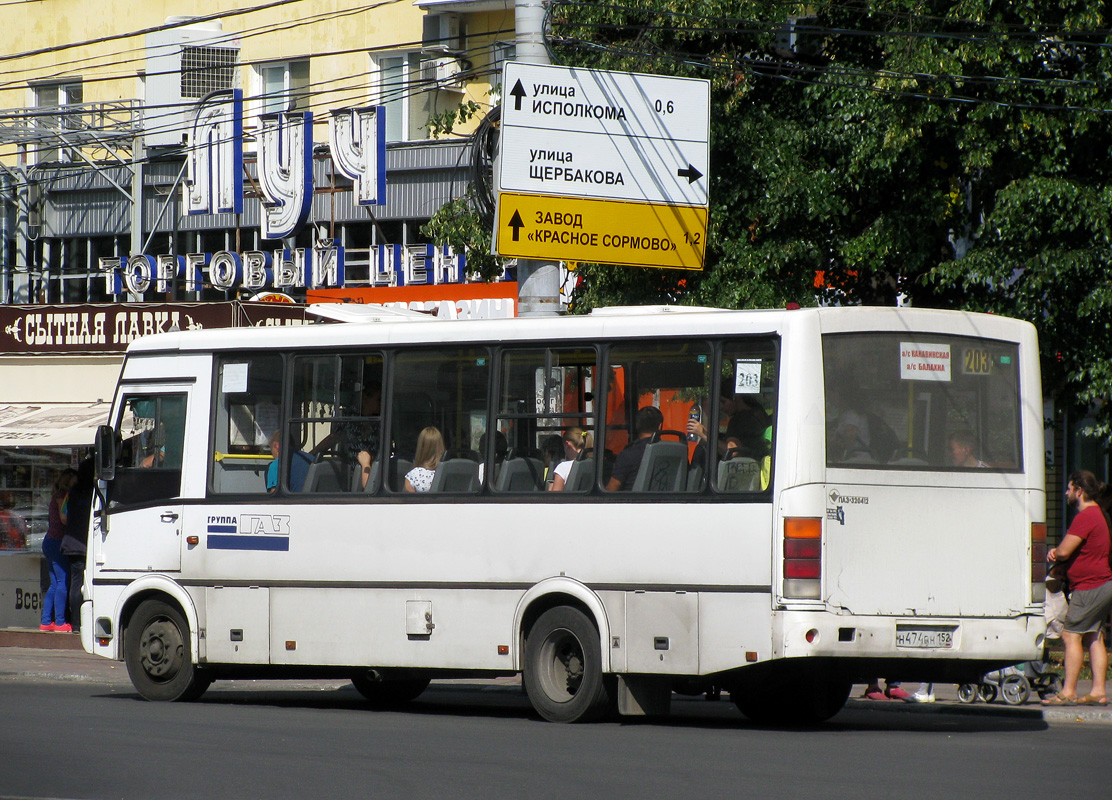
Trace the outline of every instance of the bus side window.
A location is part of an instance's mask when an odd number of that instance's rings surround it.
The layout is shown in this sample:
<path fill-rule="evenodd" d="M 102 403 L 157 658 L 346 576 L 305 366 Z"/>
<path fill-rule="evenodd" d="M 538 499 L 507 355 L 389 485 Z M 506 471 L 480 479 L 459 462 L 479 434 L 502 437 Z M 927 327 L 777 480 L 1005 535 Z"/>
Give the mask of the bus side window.
<path fill-rule="evenodd" d="M 279 429 L 283 370 L 282 357 L 275 355 L 232 355 L 221 358 L 217 370 L 217 397 L 212 421 L 211 490 L 219 494 L 267 494 L 267 473 L 273 460 L 268 438 Z"/>
<path fill-rule="evenodd" d="M 293 391 L 288 443 L 293 453 L 308 463 L 305 473 L 291 471 L 290 490 L 313 493 L 375 492 L 379 471 L 373 469 L 379 458 L 383 376 L 383 356 L 378 353 L 364 355 L 326 355 L 298 357 L 293 360 Z M 291 461 L 291 470 L 297 466 L 297 461 Z"/>
<path fill-rule="evenodd" d="M 502 357 L 496 422 L 497 442 L 505 442 L 502 459 L 497 444 L 488 466 L 493 475 L 492 491 L 510 493 L 535 492 L 551 488 L 564 491 L 587 491 L 594 482 L 594 448 L 595 426 L 594 379 L 597 355 L 593 348 L 582 347 L 574 349 L 537 348 L 505 349 Z M 568 483 L 572 463 L 573 459 L 580 462 L 574 483 Z M 584 480 L 577 479 L 580 472 L 584 474 Z"/>
<path fill-rule="evenodd" d="M 777 393 L 777 366 L 775 350 L 771 342 L 741 341 L 724 342 L 718 384 L 718 414 L 710 430 L 716 442 L 717 466 L 711 470 L 712 484 L 717 491 L 728 494 L 763 491 L 769 487 L 771 480 Z"/>
<path fill-rule="evenodd" d="M 480 440 L 486 431 L 488 408 L 488 375 L 491 358 L 488 349 L 480 347 L 409 350 L 399 354 L 394 361 L 393 394 L 387 398 L 387 411 L 391 421 L 392 450 L 387 483 L 391 491 L 404 491 L 406 473 L 418 466 L 440 474 L 429 481 L 419 481 L 422 489 L 428 484 L 430 490 L 465 494 L 479 491 L 479 458 Z M 431 455 L 424 464 L 416 463 L 422 431 L 432 427 L 439 433 L 444 449 Z"/>
<path fill-rule="evenodd" d="M 688 433 L 688 421 L 698 418 L 702 426 L 710 417 L 709 384 L 713 359 L 712 345 L 704 340 L 676 339 L 615 344 L 609 351 L 609 373 L 606 416 L 606 445 L 615 455 L 609 476 L 603 470 L 603 487 L 612 492 L 700 492 L 706 483 L 708 437 L 701 433 L 695 438 Z"/>

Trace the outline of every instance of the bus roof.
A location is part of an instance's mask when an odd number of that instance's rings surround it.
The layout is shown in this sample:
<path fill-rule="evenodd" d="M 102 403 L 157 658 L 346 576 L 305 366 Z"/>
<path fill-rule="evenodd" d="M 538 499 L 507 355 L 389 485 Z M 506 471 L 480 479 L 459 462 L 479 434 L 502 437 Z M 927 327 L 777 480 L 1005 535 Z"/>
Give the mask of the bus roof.
<path fill-rule="evenodd" d="M 129 344 L 128 352 L 134 355 L 169 351 L 198 352 L 243 349 L 295 350 L 310 346 L 336 347 L 399 344 L 433 344 L 501 341 L 590 342 L 607 339 L 647 336 L 749 335 L 782 333 L 785 327 L 799 323 L 817 325 L 821 332 L 883 331 L 936 332 L 1010 340 L 1030 335 L 1034 328 L 1027 323 L 1005 317 L 971 312 L 913 308 L 869 307 L 737 310 L 671 306 L 600 308 L 588 315 L 469 320 L 441 320 L 422 315 L 368 312 L 337 315 L 324 308 L 322 316 L 350 321 L 304 325 L 173 332 L 142 337 Z M 662 317 L 668 317 L 667 328 L 661 328 Z"/>

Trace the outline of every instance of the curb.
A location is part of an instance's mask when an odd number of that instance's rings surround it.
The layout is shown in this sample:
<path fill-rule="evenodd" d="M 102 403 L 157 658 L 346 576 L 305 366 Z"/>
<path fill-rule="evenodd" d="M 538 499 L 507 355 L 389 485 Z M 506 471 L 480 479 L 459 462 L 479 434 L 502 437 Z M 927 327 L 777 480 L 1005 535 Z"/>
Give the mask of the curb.
<path fill-rule="evenodd" d="M 8 628 L 0 630 L 0 647 L 11 647 L 58 650 L 76 650 L 84 652 L 80 636 L 75 633 L 68 634 L 33 630 Z"/>
<path fill-rule="evenodd" d="M 938 714 L 944 713 L 962 716 L 991 716 L 1016 720 L 1040 720 L 1050 723 L 1083 723 L 1112 725 L 1112 708 L 1079 706 L 1059 707 L 1044 707 L 1037 703 L 1020 706 L 1010 706 L 987 703 L 964 704 L 956 701 L 944 701 L 931 704 L 902 703 L 879 703 L 875 701 L 851 698 L 844 707 L 848 710 L 862 710 L 895 713 Z"/>

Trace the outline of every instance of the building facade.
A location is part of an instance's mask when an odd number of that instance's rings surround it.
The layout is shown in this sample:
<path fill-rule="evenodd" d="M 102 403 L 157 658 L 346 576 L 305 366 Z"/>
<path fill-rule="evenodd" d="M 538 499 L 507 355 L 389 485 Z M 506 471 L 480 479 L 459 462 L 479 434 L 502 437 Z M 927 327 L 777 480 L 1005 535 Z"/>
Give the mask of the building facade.
<path fill-rule="evenodd" d="M 253 287 L 211 281 L 204 266 L 201 281 L 131 282 L 110 279 L 112 259 L 146 256 L 292 251 L 343 247 L 344 275 L 320 286 L 281 286 L 300 301 L 308 288 L 389 286 L 464 280 L 460 262 L 421 235 L 420 228 L 441 205 L 465 193 L 473 170 L 467 138 L 496 101 L 502 62 L 515 51 L 512 0 L 403 0 L 364 4 L 281 0 L 243 9 L 223 0 L 207 4 L 202 15 L 183 16 L 173 3 L 126 4 L 112 0 L 60 1 L 45 5 L 0 7 L 0 24 L 20 32 L 19 51 L 8 55 L 0 96 L 0 228 L 0 303 L 233 300 L 252 295 Z M 309 115 L 311 205 L 304 223 L 278 239 L 263 239 L 261 221 L 272 201 L 260 169 L 265 118 L 288 112 Z M 242 169 L 234 178 L 244 200 L 235 213 L 191 213 L 187 194 L 196 169 L 229 166 L 198 162 L 197 107 L 213 93 L 237 91 L 241 99 Z M 351 179 L 335 167 L 330 119 L 336 111 L 374 106 L 385 119 L 385 187 L 381 202 L 366 206 L 353 196 Z"/>

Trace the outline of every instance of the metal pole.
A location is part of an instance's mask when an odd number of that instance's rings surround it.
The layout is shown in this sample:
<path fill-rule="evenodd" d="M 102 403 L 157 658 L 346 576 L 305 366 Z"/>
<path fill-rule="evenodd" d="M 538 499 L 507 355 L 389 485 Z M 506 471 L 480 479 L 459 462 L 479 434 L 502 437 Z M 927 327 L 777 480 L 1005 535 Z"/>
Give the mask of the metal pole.
<path fill-rule="evenodd" d="M 518 292 L 518 315 L 523 317 L 557 315 L 559 311 L 559 299 L 560 279 L 558 263 L 538 260 L 518 259 L 517 266 Z M 542 0 L 515 0 L 515 60 L 524 63 L 547 65 L 551 63 L 544 42 L 543 26 L 546 3 Z"/>
<path fill-rule="evenodd" d="M 129 256 L 142 254 L 145 248 L 143 233 L 143 204 L 144 200 L 143 185 L 145 151 L 143 135 L 138 133 L 134 136 L 132 149 L 131 214 L 130 249 Z M 129 294 L 129 301 L 137 302 L 143 299 L 142 295 Z"/>
<path fill-rule="evenodd" d="M 19 170 L 21 179 L 15 190 L 16 201 L 15 262 L 15 269 L 12 279 L 12 290 L 11 303 L 30 303 L 30 238 L 29 219 L 30 209 L 29 170 L 22 168 Z"/>
<path fill-rule="evenodd" d="M 0 304 L 11 304 L 10 289 L 10 271 L 8 241 L 10 236 L 9 225 L 9 192 L 11 185 L 8 173 L 0 173 Z"/>

